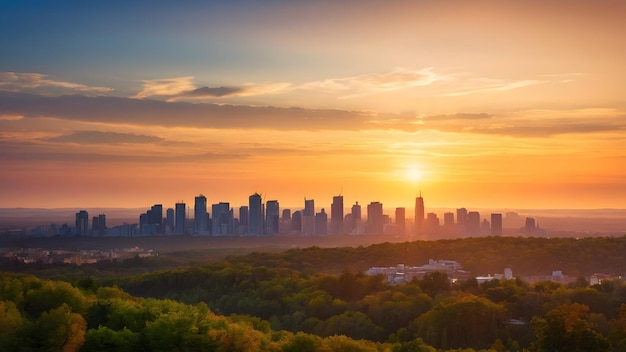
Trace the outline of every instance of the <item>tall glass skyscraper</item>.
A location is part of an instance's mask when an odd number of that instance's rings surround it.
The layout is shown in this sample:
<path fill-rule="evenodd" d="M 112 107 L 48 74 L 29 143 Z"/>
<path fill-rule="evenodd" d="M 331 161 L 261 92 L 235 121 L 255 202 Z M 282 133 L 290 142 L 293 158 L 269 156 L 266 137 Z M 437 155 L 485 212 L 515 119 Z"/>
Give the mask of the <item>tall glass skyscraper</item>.
<path fill-rule="evenodd" d="M 369 234 L 382 235 L 383 233 L 383 208 L 382 203 L 378 202 L 371 202 L 367 207 L 367 231 Z"/>
<path fill-rule="evenodd" d="M 270 235 L 274 235 L 278 234 L 279 230 L 279 213 L 280 211 L 279 206 L 279 202 L 276 200 L 266 201 L 266 219 L 265 234 Z"/>
<path fill-rule="evenodd" d="M 164 234 L 163 221 L 163 208 L 162 204 L 154 204 L 150 210 L 150 217 L 149 219 L 153 234 Z"/>
<path fill-rule="evenodd" d="M 331 235 L 338 235 L 342 234 L 343 230 L 344 211 L 343 202 L 343 196 L 334 196 L 333 201 L 331 207 Z"/>
<path fill-rule="evenodd" d="M 415 233 L 418 235 L 422 235 L 424 230 L 424 222 L 425 214 L 424 201 L 422 197 L 420 192 L 420 196 L 416 198 L 415 205 L 415 214 L 414 219 L 415 229 Z"/>
<path fill-rule="evenodd" d="M 305 199 L 305 206 L 302 212 L 302 235 L 311 235 L 315 233 L 315 212 L 314 199 Z"/>
<path fill-rule="evenodd" d="M 212 205 L 212 235 L 226 235 L 231 234 L 232 230 L 232 211 L 228 202 L 220 202 L 220 203 Z"/>
<path fill-rule="evenodd" d="M 182 235 L 186 233 L 185 223 L 186 221 L 186 204 L 184 203 L 176 203 L 175 206 L 175 234 L 180 235 Z"/>
<path fill-rule="evenodd" d="M 208 234 L 208 227 L 207 204 L 207 200 L 204 195 L 200 195 L 195 197 L 194 208 L 194 215 L 195 233 L 197 234 L 204 235 Z"/>
<path fill-rule="evenodd" d="M 249 209 L 248 230 L 248 234 L 252 236 L 259 236 L 263 235 L 263 214 L 262 199 L 260 194 L 256 193 L 249 197 Z"/>
<path fill-rule="evenodd" d="M 88 212 L 84 210 L 80 210 L 80 211 L 76 213 L 76 219 L 75 223 L 76 227 L 76 234 L 79 235 L 87 235 L 88 233 L 88 223 L 89 219 Z"/>

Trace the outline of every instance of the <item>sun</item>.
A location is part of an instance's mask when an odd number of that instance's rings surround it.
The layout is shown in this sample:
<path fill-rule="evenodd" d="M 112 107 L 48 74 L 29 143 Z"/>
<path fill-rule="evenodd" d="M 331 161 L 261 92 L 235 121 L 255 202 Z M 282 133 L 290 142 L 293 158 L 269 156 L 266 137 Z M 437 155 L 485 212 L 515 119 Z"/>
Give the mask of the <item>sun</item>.
<path fill-rule="evenodd" d="M 415 166 L 410 166 L 412 167 L 407 167 L 405 171 L 405 177 L 408 181 L 415 182 L 419 181 L 422 177 L 423 173 L 422 172 L 419 168 Z"/>

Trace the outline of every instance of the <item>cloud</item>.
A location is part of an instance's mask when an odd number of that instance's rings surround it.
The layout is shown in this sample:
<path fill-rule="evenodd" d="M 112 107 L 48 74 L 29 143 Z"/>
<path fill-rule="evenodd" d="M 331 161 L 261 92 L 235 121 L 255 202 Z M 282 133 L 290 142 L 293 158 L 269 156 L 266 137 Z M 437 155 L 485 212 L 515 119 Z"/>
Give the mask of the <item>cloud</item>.
<path fill-rule="evenodd" d="M 0 120 L 12 121 L 16 121 L 24 119 L 22 115 L 4 115 L 0 113 Z"/>
<path fill-rule="evenodd" d="M 330 93 L 339 93 L 346 92 L 347 94 L 341 97 L 347 98 L 365 94 L 370 94 L 380 92 L 386 92 L 415 87 L 429 85 L 439 79 L 438 75 L 432 71 L 432 67 L 420 70 L 419 71 L 399 69 L 387 73 L 355 76 L 342 78 L 334 78 L 310 82 L 299 86 L 300 89 L 314 90 L 318 90 Z"/>
<path fill-rule="evenodd" d="M 287 83 L 273 83 L 261 84 L 251 83 L 247 83 L 242 86 L 242 91 L 236 95 L 241 96 L 251 96 L 269 94 L 274 94 L 286 91 L 291 88 L 291 84 Z"/>
<path fill-rule="evenodd" d="M 51 142 L 87 144 L 133 144 L 156 143 L 164 142 L 164 139 L 160 137 L 126 133 L 110 132 L 96 131 L 78 131 L 71 134 L 54 137 L 45 138 L 44 141 Z"/>
<path fill-rule="evenodd" d="M 181 93 L 177 96 L 182 97 L 221 97 L 233 95 L 242 92 L 244 88 L 238 87 L 217 87 L 213 88 L 209 87 L 198 88 L 193 90 Z"/>
<path fill-rule="evenodd" d="M 482 134 L 507 135 L 515 137 L 542 138 L 570 134 L 587 134 L 609 132 L 621 132 L 626 131 L 626 117 L 619 120 L 596 118 L 582 119 L 562 118 L 548 121 L 520 121 L 510 122 L 502 121 L 501 124 L 472 126 L 464 131 L 468 132 Z"/>
<path fill-rule="evenodd" d="M 198 87 L 193 83 L 194 76 L 186 76 L 164 79 L 146 80 L 142 81 L 143 89 L 132 98 L 137 98 L 142 99 L 150 97 L 159 97 L 164 98 L 168 101 L 176 101 L 194 99 L 219 98 L 237 96 L 251 96 L 267 94 L 271 94 L 283 91 L 290 87 L 290 83 L 271 83 L 267 84 L 247 83 L 240 86 Z"/>
<path fill-rule="evenodd" d="M 507 91 L 520 88 L 541 84 L 548 83 L 548 81 L 542 80 L 529 80 L 509 81 L 487 80 L 490 82 L 478 83 L 477 85 L 443 95 L 446 96 L 460 96 L 478 93 L 493 92 L 498 92 Z"/>
<path fill-rule="evenodd" d="M 376 118 L 371 120 L 371 124 L 376 126 L 380 129 L 393 129 L 408 132 L 414 132 L 427 129 L 436 130 L 461 131 L 463 127 L 470 123 L 474 123 L 477 121 L 491 119 L 493 115 L 485 113 L 453 113 L 455 114 L 435 115 L 427 115 L 415 116 L 411 114 L 398 115 L 390 114 L 378 114 Z M 453 126 L 452 128 L 447 126 Z"/>
<path fill-rule="evenodd" d="M 0 104 L 3 114 L 12 115 L 22 115 L 27 118 L 40 117 L 48 117 L 76 121 L 115 124 L 149 125 L 171 127 L 230 128 L 292 130 L 355 129 L 364 128 L 371 115 L 361 112 L 324 109 L 287 108 L 223 105 L 206 103 L 172 102 L 105 96 L 91 97 L 79 95 L 72 95 L 52 97 L 32 94 L 0 91 Z"/>
<path fill-rule="evenodd" d="M 22 162 L 43 161 L 86 162 L 118 162 L 141 163 L 192 162 L 202 162 L 237 159 L 247 159 L 251 155 L 240 153 L 217 152 L 183 153 L 172 153 L 136 152 L 129 154 L 118 154 L 108 151 L 96 151 L 60 145 L 19 141 L 0 141 L 0 158 L 3 162 L 12 161 Z"/>
<path fill-rule="evenodd" d="M 494 116 L 486 113 L 454 113 L 456 114 L 434 115 L 420 116 L 422 120 L 440 121 L 461 120 L 475 120 L 488 119 Z"/>
<path fill-rule="evenodd" d="M 399 69 L 385 73 L 338 78 L 333 78 L 310 82 L 295 86 L 287 82 L 269 83 L 245 83 L 237 86 L 197 87 L 193 82 L 195 77 L 189 76 L 162 79 L 146 80 L 142 81 L 143 88 L 134 98 L 162 97 L 169 101 L 177 101 L 195 99 L 254 96 L 279 93 L 298 90 L 305 90 L 320 91 L 335 94 L 344 94 L 339 98 L 348 98 L 362 95 L 399 90 L 409 88 L 428 85 L 439 79 L 444 79 L 433 72 L 432 67 L 420 70 L 409 70 Z"/>
<path fill-rule="evenodd" d="M 192 82 L 194 78 L 193 76 L 187 76 L 183 77 L 179 77 L 164 79 L 142 80 L 143 88 L 134 98 L 145 98 L 153 96 L 170 96 L 177 95 L 195 90 L 196 88 Z"/>
<path fill-rule="evenodd" d="M 326 109 L 284 108 L 267 106 L 254 106 L 163 101 L 125 98 L 108 96 L 92 96 L 73 95 L 52 97 L 25 93 L 0 91 L 0 107 L 2 115 L 23 116 L 19 122 L 28 124 L 35 119 L 43 117 L 82 122 L 143 126 L 183 127 L 214 129 L 226 129 L 300 131 L 338 130 L 349 131 L 376 130 L 395 130 L 409 132 L 436 130 L 444 132 L 506 135 L 520 137 L 548 137 L 561 134 L 590 133 L 626 130 L 626 119 L 623 111 L 611 109 L 592 109 L 553 111 L 533 110 L 505 114 L 472 113 L 464 112 L 440 115 L 388 114 L 375 114 L 367 112 Z M 110 135 L 101 132 L 92 139 L 98 141 L 114 140 L 118 143 L 160 143 L 149 136 L 139 137 L 130 134 Z M 60 136 L 56 141 L 76 141 L 85 138 L 84 134 Z M 3 121 L 11 124 L 17 121 Z"/>
<path fill-rule="evenodd" d="M 249 83 L 239 87 L 203 87 L 179 93 L 170 98 L 166 99 L 169 101 L 177 101 L 189 99 L 195 99 L 216 98 L 240 96 L 252 96 L 268 94 L 272 94 L 284 91 L 290 87 L 289 83 L 259 84 Z"/>
<path fill-rule="evenodd" d="M 113 90 L 112 88 L 92 86 L 71 82 L 59 81 L 48 79 L 48 75 L 35 73 L 0 72 L 0 89 L 16 91 L 24 89 L 33 89 L 43 87 L 54 87 L 85 92 L 90 91 L 102 93 L 109 92 Z"/>

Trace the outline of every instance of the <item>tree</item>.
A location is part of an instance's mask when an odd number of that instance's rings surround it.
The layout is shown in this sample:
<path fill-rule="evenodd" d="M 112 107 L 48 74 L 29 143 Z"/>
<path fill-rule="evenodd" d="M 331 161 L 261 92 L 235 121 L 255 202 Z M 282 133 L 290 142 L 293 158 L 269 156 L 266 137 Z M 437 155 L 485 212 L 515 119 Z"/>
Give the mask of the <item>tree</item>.
<path fill-rule="evenodd" d="M 433 297 L 438 294 L 450 291 L 450 283 L 446 273 L 436 272 L 431 273 L 425 274 L 421 281 L 419 279 L 419 285 L 422 290 L 430 296 Z"/>
<path fill-rule="evenodd" d="M 63 304 L 67 305 L 74 313 L 85 313 L 87 306 L 87 299 L 79 290 L 67 282 L 59 281 L 45 281 L 40 288 L 34 288 L 27 290 L 24 302 L 24 309 L 31 317 L 36 318 L 43 312 L 59 307 Z"/>
<path fill-rule="evenodd" d="M 323 334 L 324 336 L 339 335 L 346 335 L 354 339 L 367 339 L 376 341 L 382 338 L 383 336 L 384 329 L 372 323 L 372 322 L 364 313 L 348 311 L 344 313 L 334 316 L 325 321 Z"/>
<path fill-rule="evenodd" d="M 409 342 L 402 344 L 394 344 L 392 352 L 436 352 L 435 348 L 429 346 L 422 341 L 422 339 L 416 339 Z"/>
<path fill-rule="evenodd" d="M 101 326 L 96 329 L 91 329 L 86 332 L 85 338 L 85 342 L 81 350 L 83 351 L 98 352 L 116 351 L 121 352 L 131 352 L 140 350 L 140 334 L 125 328 L 121 330 L 116 331 L 104 326 Z"/>
<path fill-rule="evenodd" d="M 317 336 L 303 333 L 299 332 L 290 339 L 287 343 L 283 345 L 282 352 L 314 352 L 319 350 L 321 343 L 322 339 Z"/>
<path fill-rule="evenodd" d="M 76 313 L 73 313 L 68 305 L 64 303 L 60 306 L 47 312 L 42 313 L 37 321 L 36 330 L 36 334 L 39 338 L 36 342 L 35 348 L 39 350 L 50 351 L 61 351 L 65 352 L 76 351 L 80 348 L 83 343 L 86 330 L 86 323 L 82 316 Z"/>
<path fill-rule="evenodd" d="M 474 348 L 478 349 L 487 348 L 496 340 L 505 318 L 505 309 L 503 305 L 494 303 L 484 298 L 471 295 L 451 297 L 440 302 L 432 309 L 420 316 L 415 322 L 417 329 L 418 336 L 423 338 L 425 342 L 438 348 Z"/>
<path fill-rule="evenodd" d="M 619 309 L 619 317 L 615 319 L 610 322 L 609 338 L 613 347 L 615 351 L 622 352 L 626 352 L 626 304 L 622 304 Z"/>
<path fill-rule="evenodd" d="M 537 337 L 536 341 L 533 345 L 534 350 L 539 351 L 558 351 L 562 352 L 609 351 L 610 347 L 609 340 L 594 330 L 589 320 L 589 308 L 583 304 L 574 303 L 559 305 L 551 310 L 542 318 L 536 317 L 532 319 L 531 325 Z"/>
<path fill-rule="evenodd" d="M 378 352 L 376 345 L 371 342 L 364 340 L 356 341 L 347 337 L 343 335 L 336 335 L 323 339 L 322 344 L 318 351 L 325 352 Z"/>
<path fill-rule="evenodd" d="M 18 339 L 17 332 L 24 326 L 24 319 L 14 303 L 9 301 L 0 301 L 0 350 L 11 350 L 18 346 Z"/>

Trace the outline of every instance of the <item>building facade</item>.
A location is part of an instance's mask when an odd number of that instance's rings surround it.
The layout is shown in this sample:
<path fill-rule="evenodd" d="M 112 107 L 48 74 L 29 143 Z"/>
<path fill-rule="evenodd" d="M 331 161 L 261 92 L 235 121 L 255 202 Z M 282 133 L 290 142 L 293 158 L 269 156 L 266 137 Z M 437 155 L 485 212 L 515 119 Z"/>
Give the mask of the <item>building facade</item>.
<path fill-rule="evenodd" d="M 196 234 L 204 235 L 208 234 L 208 227 L 207 204 L 207 200 L 204 195 L 200 195 L 195 197 L 194 206 L 194 224 L 195 230 L 194 228 Z"/>
<path fill-rule="evenodd" d="M 263 212 L 262 199 L 260 194 L 256 193 L 249 197 L 249 211 L 248 234 L 252 236 L 259 236 L 263 235 Z"/>

